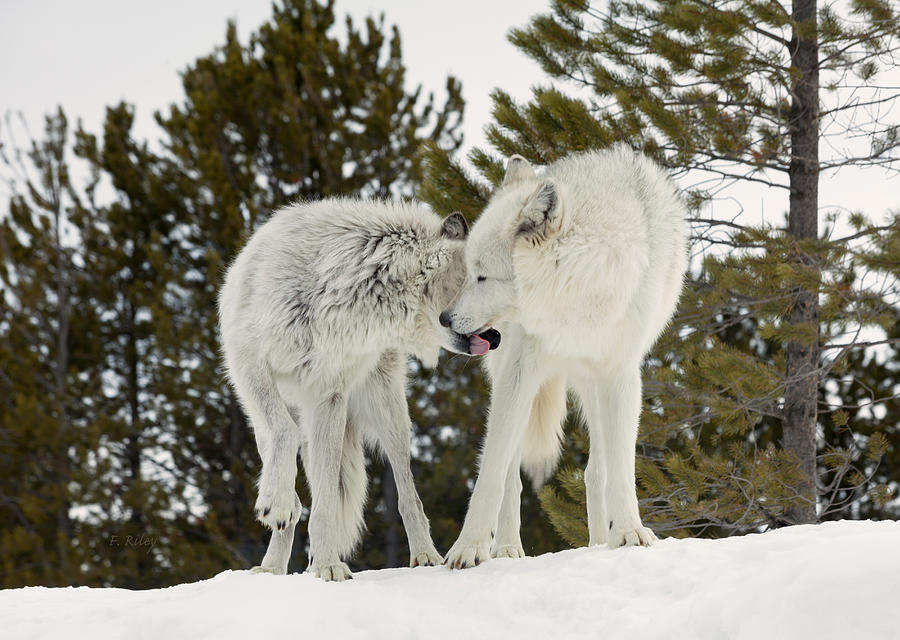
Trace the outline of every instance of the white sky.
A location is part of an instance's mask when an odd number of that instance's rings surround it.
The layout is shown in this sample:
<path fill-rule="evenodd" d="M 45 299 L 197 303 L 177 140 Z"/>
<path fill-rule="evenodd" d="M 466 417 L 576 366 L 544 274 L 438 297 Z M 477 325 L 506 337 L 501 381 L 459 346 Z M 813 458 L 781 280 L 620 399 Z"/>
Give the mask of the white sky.
<path fill-rule="evenodd" d="M 0 110 L 23 110 L 35 131 L 41 126 L 41 115 L 61 103 L 72 120 L 82 117 L 88 130 L 99 130 L 105 107 L 123 99 L 137 106 L 136 134 L 152 138 L 157 134 L 151 113 L 181 99 L 180 70 L 224 41 L 226 19 L 235 18 L 242 43 L 253 30 L 271 15 L 271 0 L 155 0 L 151 3 L 116 0 L 0 0 Z M 446 76 L 452 73 L 462 80 L 466 106 L 464 125 L 466 147 L 484 142 L 480 131 L 489 118 L 489 92 L 497 85 L 526 100 L 531 85 L 544 80 L 539 68 L 505 40 L 505 33 L 513 26 L 525 24 L 530 16 L 547 9 L 548 0 L 510 0 L 435 2 L 408 0 L 338 0 L 336 34 L 343 34 L 343 16 L 349 12 L 359 24 L 366 15 L 384 13 L 387 23 L 399 25 L 410 86 L 420 83 L 442 103 Z"/>
<path fill-rule="evenodd" d="M 136 136 L 154 140 L 157 134 L 151 113 L 181 99 L 179 70 L 223 41 L 226 19 L 236 19 L 241 41 L 271 14 L 270 0 L 155 0 L 151 3 L 120 0 L 0 0 L 0 112 L 22 110 L 36 133 L 41 128 L 41 116 L 61 103 L 72 121 L 81 117 L 89 130 L 99 131 L 105 107 L 123 99 L 137 106 Z M 490 90 L 500 86 L 519 100 L 527 100 L 532 85 L 548 82 L 540 68 L 509 44 L 504 36 L 511 27 L 524 25 L 532 14 L 548 11 L 549 0 L 457 0 L 453 2 L 430 2 L 423 0 L 337 0 L 338 34 L 343 30 L 342 17 L 346 12 L 361 20 L 366 14 L 384 12 L 387 22 L 399 25 L 410 84 L 420 83 L 440 99 L 448 72 L 461 79 L 467 104 L 464 121 L 465 149 L 484 145 L 483 128 L 490 120 Z M 877 217 L 890 208 L 900 208 L 900 179 L 888 177 L 882 170 L 844 170 L 836 176 L 823 179 L 820 186 L 821 205 L 863 210 Z M 787 203 L 787 194 L 779 190 L 742 189 L 733 193 L 748 213 L 762 214 L 769 222 L 780 222 Z M 728 202 L 716 205 L 715 215 L 727 216 L 739 206 Z"/>

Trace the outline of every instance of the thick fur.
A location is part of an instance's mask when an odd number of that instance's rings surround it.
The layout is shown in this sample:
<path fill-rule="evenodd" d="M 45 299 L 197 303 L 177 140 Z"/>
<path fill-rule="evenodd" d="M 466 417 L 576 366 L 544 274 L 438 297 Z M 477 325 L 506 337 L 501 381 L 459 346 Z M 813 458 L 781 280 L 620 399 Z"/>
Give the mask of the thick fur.
<path fill-rule="evenodd" d="M 555 377 L 546 380 L 534 399 L 528 425 L 523 436 L 521 468 L 531 479 L 535 491 L 539 490 L 555 471 L 561 451 L 562 424 L 566 414 L 566 393 L 565 378 Z"/>
<path fill-rule="evenodd" d="M 228 270 L 219 298 L 220 327 L 228 376 L 249 417 L 263 464 L 256 507 L 258 518 L 273 531 L 269 547 L 258 570 L 285 574 L 301 505 L 295 491 L 298 447 L 312 495 L 310 518 L 310 571 L 329 581 L 352 577 L 344 561 L 360 539 L 367 482 L 363 447 L 366 443 L 384 452 L 394 472 L 401 514 L 409 541 L 412 566 L 439 562 L 410 470 L 410 423 L 405 393 L 406 354 L 414 354 L 430 365 L 436 361 L 442 340 L 457 351 L 459 339 L 437 324 L 438 313 L 456 296 L 464 274 L 463 251 L 466 225 L 459 213 L 442 220 L 422 205 L 340 199 L 296 205 L 280 210 L 256 232 Z"/>
<path fill-rule="evenodd" d="M 493 326 L 502 333 L 502 344 L 485 359 L 492 382 L 492 398 L 480 469 L 462 532 L 445 560 L 452 567 L 472 566 L 492 556 L 523 556 L 519 533 L 520 465 L 539 486 L 553 471 L 558 461 L 560 424 L 565 414 L 565 389 L 572 389 L 580 402 L 590 436 L 590 454 L 585 476 L 591 544 L 651 544 L 656 538 L 640 521 L 635 490 L 634 456 L 641 402 L 641 360 L 670 319 L 681 291 L 687 261 L 684 210 L 673 184 L 653 162 L 621 145 L 606 151 L 572 155 L 549 166 L 540 178 L 522 157 L 511 157 L 504 181 L 473 228 L 466 246 L 466 280 L 458 299 L 444 313 L 452 330 L 465 336 Z"/>

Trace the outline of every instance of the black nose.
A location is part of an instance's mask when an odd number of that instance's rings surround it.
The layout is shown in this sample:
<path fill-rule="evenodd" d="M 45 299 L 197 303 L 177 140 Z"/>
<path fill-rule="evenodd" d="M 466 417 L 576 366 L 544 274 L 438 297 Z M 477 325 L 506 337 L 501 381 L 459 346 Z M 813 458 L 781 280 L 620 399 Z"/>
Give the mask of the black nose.
<path fill-rule="evenodd" d="M 444 327 L 449 327 L 451 323 L 450 315 L 447 311 L 443 311 L 439 316 L 439 320 L 440 324 Z"/>

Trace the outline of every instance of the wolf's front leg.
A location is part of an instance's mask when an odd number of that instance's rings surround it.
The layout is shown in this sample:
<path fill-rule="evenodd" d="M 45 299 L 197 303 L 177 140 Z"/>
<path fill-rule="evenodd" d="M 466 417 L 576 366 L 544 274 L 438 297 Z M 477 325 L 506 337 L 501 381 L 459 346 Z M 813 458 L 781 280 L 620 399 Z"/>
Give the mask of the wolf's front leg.
<path fill-rule="evenodd" d="M 411 567 L 441 564 L 442 558 L 435 548 L 430 535 L 429 524 L 421 501 L 416 490 L 410 466 L 410 441 L 411 425 L 405 391 L 406 359 L 396 352 L 388 350 L 380 359 L 378 365 L 366 381 L 351 397 L 351 420 L 369 435 L 374 437 L 387 458 L 392 470 L 398 494 L 398 506 L 408 538 Z"/>
<path fill-rule="evenodd" d="M 304 459 L 312 495 L 312 502 L 309 522 L 310 560 L 308 571 L 327 581 L 342 581 L 352 577 L 348 566 L 339 558 L 339 542 L 336 538 L 336 533 L 339 529 L 340 479 L 342 448 L 347 420 L 347 401 L 344 393 L 332 393 L 320 401 L 310 414 L 308 455 Z"/>
<path fill-rule="evenodd" d="M 446 556 L 445 564 L 451 568 L 465 568 L 477 565 L 490 558 L 491 533 L 496 524 L 504 493 L 504 485 L 515 454 L 520 448 L 534 399 L 545 376 L 526 350 L 521 343 L 506 346 L 511 351 L 498 351 L 496 358 L 502 356 L 492 382 L 492 397 L 483 451 L 478 475 L 462 530 L 458 539 Z"/>
<path fill-rule="evenodd" d="M 525 556 L 520 534 L 521 516 L 521 493 L 522 489 L 521 472 L 521 453 L 517 453 L 510 464 L 508 469 L 496 531 L 491 550 L 491 557 L 496 558 L 501 557 L 520 558 Z"/>
<path fill-rule="evenodd" d="M 407 444 L 405 455 L 398 455 L 398 450 L 392 451 L 385 451 L 391 465 L 398 492 L 398 506 L 407 536 L 410 554 L 410 567 L 439 565 L 442 561 L 442 557 L 436 549 L 431 538 L 429 524 L 421 501 L 415 488 L 412 473 L 410 468 L 409 449 Z"/>

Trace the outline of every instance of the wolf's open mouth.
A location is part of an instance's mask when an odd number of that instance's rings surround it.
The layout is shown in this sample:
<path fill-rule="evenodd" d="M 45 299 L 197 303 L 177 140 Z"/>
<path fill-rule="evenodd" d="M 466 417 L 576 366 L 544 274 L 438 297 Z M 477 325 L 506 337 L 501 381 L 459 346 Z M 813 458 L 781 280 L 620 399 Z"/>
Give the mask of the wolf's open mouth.
<path fill-rule="evenodd" d="M 469 353 L 472 355 L 484 355 L 490 350 L 496 349 L 500 345 L 501 336 L 500 332 L 492 328 L 490 328 L 478 334 L 473 334 L 469 336 Z"/>

